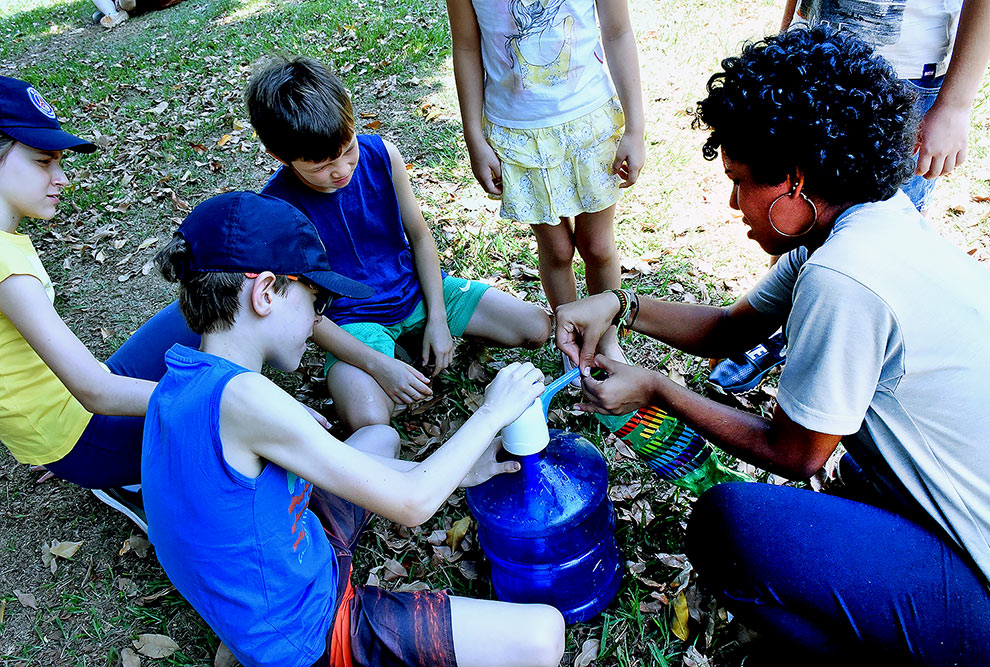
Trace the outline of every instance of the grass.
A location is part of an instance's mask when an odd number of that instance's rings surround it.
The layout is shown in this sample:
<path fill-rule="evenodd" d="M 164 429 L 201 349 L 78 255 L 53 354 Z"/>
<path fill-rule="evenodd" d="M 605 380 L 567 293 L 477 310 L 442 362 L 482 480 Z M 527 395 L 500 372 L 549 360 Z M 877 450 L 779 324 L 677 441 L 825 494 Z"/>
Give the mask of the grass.
<path fill-rule="evenodd" d="M 56 221 L 25 224 L 58 288 L 57 309 L 101 359 L 174 295 L 171 287 L 143 268 L 193 204 L 226 189 L 260 188 L 274 168 L 249 127 L 241 96 L 253 64 L 275 53 L 300 53 L 323 59 L 344 76 L 363 124 L 380 123 L 376 131 L 399 145 L 447 270 L 543 303 L 530 231 L 498 219 L 497 208 L 473 181 L 461 137 L 444 6 L 442 0 L 187 0 L 176 7 L 135 17 L 110 33 L 89 24 L 93 6 L 86 0 L 13 0 L 0 6 L 0 74 L 28 79 L 56 106 L 67 129 L 100 142 L 102 151 L 66 160 L 72 184 Z M 644 294 L 723 305 L 754 283 L 767 258 L 744 239 L 742 223 L 726 206 L 729 190 L 719 167 L 700 159 L 701 134 L 690 130 L 691 111 L 717 61 L 780 24 L 777 1 L 685 3 L 672 0 L 629 0 L 643 72 L 648 158 L 641 181 L 619 203 L 616 228 L 627 283 Z M 183 600 L 170 587 L 154 556 L 122 551 L 130 527 L 81 490 L 54 481 L 37 486 L 35 474 L 3 452 L 0 456 L 0 534 L 5 535 L 5 558 L 0 559 L 0 660 L 11 665 L 116 665 L 139 633 L 167 633 L 181 646 L 163 665 L 211 665 L 218 639 Z M 689 575 L 686 589 L 695 610 L 687 643 L 673 635 L 671 603 L 680 573 L 663 554 L 681 554 L 690 497 L 656 481 L 646 467 L 622 455 L 594 422 L 565 411 L 569 398 L 562 394 L 552 413 L 552 425 L 582 432 L 607 454 L 613 490 L 639 488 L 613 496 L 619 519 L 616 537 L 630 568 L 616 602 L 594 622 L 568 628 L 565 664 L 570 665 L 588 640 L 599 641 L 598 665 L 680 665 L 690 646 L 714 665 L 738 665 L 735 625 Z M 362 583 L 391 557 L 406 566 L 409 576 L 383 584 L 392 587 L 424 583 L 472 596 L 493 596 L 472 530 L 465 549 L 446 559 L 429 539 L 468 513 L 462 494 L 455 494 L 432 521 L 414 530 L 376 521 L 355 554 L 355 579 Z M 990 85 L 986 80 L 973 110 L 969 162 L 939 185 L 930 217 L 944 233 L 983 261 L 990 255 L 990 177 Z M 472 360 L 490 377 L 501 362 L 525 356 L 551 375 L 558 374 L 558 356 L 549 346 L 530 354 L 486 351 L 466 344 L 436 390 L 445 400 L 403 412 L 396 421 L 411 454 L 429 452 L 437 438 L 462 424 L 483 386 Z M 634 361 L 683 376 L 688 385 L 706 393 L 707 362 L 676 353 L 637 334 L 626 347 Z M 317 408 L 326 405 L 319 358 L 313 352 L 297 374 L 274 374 L 276 381 Z M 59 560 L 53 575 L 39 556 L 52 539 L 84 542 L 72 560 Z M 749 395 L 748 407 L 766 413 L 772 404 L 769 394 Z M 21 606 L 12 590 L 36 594 L 38 610 Z M 655 517 L 644 525 L 644 506 Z"/>

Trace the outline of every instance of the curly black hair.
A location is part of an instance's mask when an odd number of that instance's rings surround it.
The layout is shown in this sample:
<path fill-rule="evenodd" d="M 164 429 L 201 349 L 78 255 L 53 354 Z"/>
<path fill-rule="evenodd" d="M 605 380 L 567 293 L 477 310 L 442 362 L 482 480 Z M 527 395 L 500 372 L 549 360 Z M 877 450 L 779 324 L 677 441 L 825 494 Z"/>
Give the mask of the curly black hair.
<path fill-rule="evenodd" d="M 763 184 L 779 184 L 799 168 L 804 174 L 807 191 L 835 203 L 860 203 L 888 199 L 912 173 L 917 124 L 913 93 L 899 81 L 890 66 L 867 45 L 850 33 L 823 26 L 811 28 L 796 26 L 787 31 L 744 46 L 741 56 L 726 58 L 721 63 L 722 71 L 712 75 L 707 84 L 708 98 L 698 102 L 693 125 L 712 131 L 702 150 L 706 159 L 713 160 L 721 147 L 729 157 L 748 166 L 754 179 Z"/>

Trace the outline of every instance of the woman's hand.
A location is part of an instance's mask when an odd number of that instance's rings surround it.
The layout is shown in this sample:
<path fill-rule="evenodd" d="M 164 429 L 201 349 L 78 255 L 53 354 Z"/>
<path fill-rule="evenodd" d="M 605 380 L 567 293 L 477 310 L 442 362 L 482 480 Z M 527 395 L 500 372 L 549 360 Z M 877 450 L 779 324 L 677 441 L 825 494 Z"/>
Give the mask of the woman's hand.
<path fill-rule="evenodd" d="M 622 178 L 619 188 L 627 188 L 635 183 L 645 163 L 645 143 L 642 135 L 633 136 L 625 132 L 617 147 L 616 155 L 612 167 L 612 172 Z"/>
<path fill-rule="evenodd" d="M 478 141 L 476 142 L 467 142 L 472 171 L 476 179 L 486 192 L 493 195 L 501 195 L 502 191 L 501 163 L 492 147 L 486 142 Z"/>
<path fill-rule="evenodd" d="M 501 462 L 497 461 L 496 456 L 502 448 L 502 442 L 501 437 L 496 437 L 459 484 L 461 488 L 471 487 L 485 482 L 495 475 L 516 472 L 521 468 L 518 461 L 512 460 Z"/>
<path fill-rule="evenodd" d="M 453 355 L 453 341 L 446 319 L 437 318 L 428 320 L 424 330 L 422 352 L 423 367 L 429 365 L 431 350 L 436 363 L 431 377 L 436 376 L 450 365 Z"/>
<path fill-rule="evenodd" d="M 595 366 L 607 372 L 607 379 L 597 380 L 590 376 L 584 378 L 582 384 L 588 402 L 577 404 L 575 408 L 587 412 L 609 414 L 623 414 L 636 410 L 652 403 L 656 400 L 655 386 L 666 379 L 656 372 L 610 359 L 604 355 L 598 354 L 594 360 Z"/>
<path fill-rule="evenodd" d="M 481 409 L 486 410 L 493 415 L 500 424 L 500 428 L 512 422 L 522 414 L 544 390 L 543 373 L 529 362 L 523 363 L 515 362 L 503 368 L 485 390 L 485 399 Z"/>
<path fill-rule="evenodd" d="M 578 300 L 558 307 L 555 314 L 556 320 L 555 338 L 557 347 L 573 362 L 581 367 L 583 376 L 587 374 L 587 369 L 593 366 L 599 342 L 610 326 L 619 309 L 618 299 L 612 293 L 604 293 Z"/>
<path fill-rule="evenodd" d="M 388 358 L 383 361 L 381 366 L 375 369 L 371 374 L 394 403 L 398 404 L 410 404 L 432 396 L 432 390 L 429 386 L 430 380 L 418 370 L 398 359 Z"/>

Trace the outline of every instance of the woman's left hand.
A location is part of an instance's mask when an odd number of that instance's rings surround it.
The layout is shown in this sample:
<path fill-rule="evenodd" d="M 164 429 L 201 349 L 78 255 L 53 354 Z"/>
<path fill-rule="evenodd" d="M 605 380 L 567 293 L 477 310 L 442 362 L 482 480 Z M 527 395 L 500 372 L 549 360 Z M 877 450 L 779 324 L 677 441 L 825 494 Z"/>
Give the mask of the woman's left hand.
<path fill-rule="evenodd" d="M 577 404 L 575 408 L 588 412 L 607 414 L 625 414 L 655 402 L 654 386 L 664 379 L 656 372 L 610 359 L 604 355 L 598 354 L 594 361 L 596 367 L 606 371 L 608 377 L 603 380 L 597 380 L 592 377 L 584 377 L 582 384 L 588 402 Z"/>
<path fill-rule="evenodd" d="M 645 163 L 645 143 L 642 136 L 632 136 L 628 134 L 624 134 L 618 145 L 612 167 L 612 172 L 622 178 L 619 188 L 628 188 L 636 182 Z"/>

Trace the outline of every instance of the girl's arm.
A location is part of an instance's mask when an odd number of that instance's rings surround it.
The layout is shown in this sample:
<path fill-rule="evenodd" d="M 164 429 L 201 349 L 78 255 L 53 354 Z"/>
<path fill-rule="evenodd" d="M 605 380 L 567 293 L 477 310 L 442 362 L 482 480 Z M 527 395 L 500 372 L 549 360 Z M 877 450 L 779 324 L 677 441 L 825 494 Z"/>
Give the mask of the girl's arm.
<path fill-rule="evenodd" d="M 146 413 L 149 397 L 157 384 L 144 380 L 114 375 L 106 371 L 90 352 L 69 329 L 56 312 L 39 280 L 30 275 L 13 275 L 0 282 L 0 309 L 7 317 L 32 348 L 87 411 L 97 414 L 135 416 L 142 416 Z"/>
<path fill-rule="evenodd" d="M 424 296 L 427 318 L 423 339 L 422 360 L 424 365 L 428 364 L 431 350 L 435 358 L 434 377 L 451 363 L 453 351 L 453 341 L 448 327 L 440 266 L 434 238 L 426 223 L 411 187 L 404 161 L 394 145 L 385 140 L 391 163 L 393 184 L 398 200 L 403 226 L 411 248 L 419 284 Z"/>
<path fill-rule="evenodd" d="M 785 0 L 784 12 L 783 13 L 780 30 L 782 32 L 788 29 L 793 21 L 797 0 Z"/>
<path fill-rule="evenodd" d="M 635 183 L 645 162 L 645 124 L 638 58 L 635 36 L 631 27 L 626 0 L 597 0 L 597 5 L 603 45 L 610 73 L 625 116 L 625 130 L 618 147 L 612 171 L 623 179 L 621 187 L 627 187 Z"/>
<path fill-rule="evenodd" d="M 461 113 L 464 136 L 474 175 L 485 191 L 491 194 L 501 194 L 501 175 L 500 162 L 485 138 L 482 126 L 482 116 L 485 77 L 482 60 L 480 30 L 471 0 L 447 0 L 448 15 L 451 27 L 453 47 L 453 63 L 455 82 Z"/>
<path fill-rule="evenodd" d="M 486 391 L 484 403 L 446 443 L 420 464 L 394 466 L 336 440 L 308 416 L 300 404 L 262 375 L 249 372 L 235 377 L 225 388 L 221 405 L 221 436 L 225 457 L 240 472 L 253 476 L 259 473 L 264 461 L 270 461 L 334 494 L 401 524 L 415 526 L 429 519 L 490 448 L 490 443 L 499 430 L 518 416 L 542 391 L 542 374 L 530 364 L 514 363 L 502 370 Z"/>

